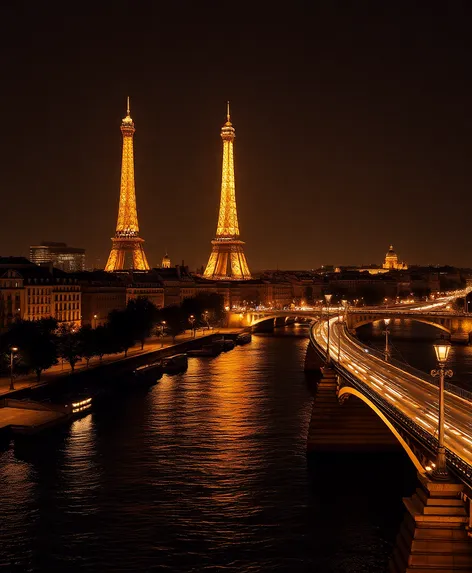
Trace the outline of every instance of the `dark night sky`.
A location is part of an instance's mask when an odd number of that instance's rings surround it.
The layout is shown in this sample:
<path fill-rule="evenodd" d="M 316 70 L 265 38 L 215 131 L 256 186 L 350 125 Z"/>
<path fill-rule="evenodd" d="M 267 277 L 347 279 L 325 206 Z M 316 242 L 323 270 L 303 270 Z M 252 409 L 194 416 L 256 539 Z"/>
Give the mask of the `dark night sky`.
<path fill-rule="evenodd" d="M 472 113 L 470 11 L 467 2 L 396 1 L 242 2 L 181 1 L 167 2 L 32 2 L 4 0 L 1 6 L 0 54 L 3 84 L 0 95 L 2 122 L 0 145 L 2 222 L 0 226 L 0 255 L 28 254 L 30 244 L 49 239 L 87 248 L 88 264 L 105 264 L 115 227 L 119 193 L 121 135 L 119 127 L 128 93 L 136 127 L 135 142 L 136 189 L 141 233 L 150 264 L 158 265 L 166 248 L 174 262 L 184 261 L 192 267 L 206 264 L 217 223 L 221 169 L 220 128 L 224 120 L 225 101 L 230 98 L 235 129 L 236 187 L 241 234 L 251 268 L 311 268 L 324 264 L 379 263 L 392 242 L 401 258 L 412 264 L 445 263 L 472 267 L 471 174 L 470 170 Z"/>

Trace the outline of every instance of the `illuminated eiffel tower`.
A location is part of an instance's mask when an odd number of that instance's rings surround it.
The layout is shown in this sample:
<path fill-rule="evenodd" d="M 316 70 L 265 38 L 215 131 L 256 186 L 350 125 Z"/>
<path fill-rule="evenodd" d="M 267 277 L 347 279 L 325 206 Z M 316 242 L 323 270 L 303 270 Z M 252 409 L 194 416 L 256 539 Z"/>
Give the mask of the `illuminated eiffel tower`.
<path fill-rule="evenodd" d="M 223 153 L 222 176 L 220 207 L 216 236 L 212 243 L 212 251 L 204 273 L 204 278 L 224 280 L 249 280 L 251 276 L 243 249 L 244 242 L 239 239 L 239 230 L 236 205 L 233 149 L 233 144 L 235 137 L 235 131 L 230 120 L 229 101 L 227 107 L 227 120 L 221 130 L 221 137 L 223 141 Z"/>
<path fill-rule="evenodd" d="M 143 248 L 143 239 L 139 237 L 139 230 L 137 214 L 134 175 L 133 136 L 135 131 L 134 124 L 130 116 L 129 96 L 127 102 L 127 116 L 122 120 L 121 127 L 123 139 L 122 164 L 119 209 L 115 236 L 112 240 L 112 248 L 105 269 L 110 272 L 125 269 L 126 255 L 130 255 L 131 260 L 128 267 L 137 270 L 150 270 Z"/>

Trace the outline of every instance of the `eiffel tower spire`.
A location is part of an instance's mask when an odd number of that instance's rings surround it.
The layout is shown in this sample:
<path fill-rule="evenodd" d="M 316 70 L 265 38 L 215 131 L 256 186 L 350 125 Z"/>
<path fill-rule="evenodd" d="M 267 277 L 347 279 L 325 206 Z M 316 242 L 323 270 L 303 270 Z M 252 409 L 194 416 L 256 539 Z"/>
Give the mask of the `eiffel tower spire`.
<path fill-rule="evenodd" d="M 112 240 L 112 247 L 105 270 L 110 271 L 122 270 L 125 268 L 126 254 L 130 253 L 132 257 L 130 268 L 137 270 L 150 270 L 143 248 L 143 239 L 139 237 L 139 229 L 137 213 L 134 174 L 134 163 L 133 140 L 135 129 L 133 121 L 130 115 L 130 104 L 128 95 L 127 102 L 127 116 L 122 120 L 121 129 L 123 141 L 121 179 L 119 208 L 115 236 Z"/>
<path fill-rule="evenodd" d="M 227 120 L 221 130 L 221 137 L 223 141 L 223 156 L 220 206 L 216 236 L 212 243 L 212 251 L 206 268 L 204 272 L 204 277 L 213 279 L 238 280 L 250 279 L 251 277 L 243 249 L 244 242 L 239 239 L 239 229 L 236 204 L 233 149 L 233 144 L 235 137 L 235 132 L 230 119 L 230 113 L 229 102 L 227 102 Z"/>

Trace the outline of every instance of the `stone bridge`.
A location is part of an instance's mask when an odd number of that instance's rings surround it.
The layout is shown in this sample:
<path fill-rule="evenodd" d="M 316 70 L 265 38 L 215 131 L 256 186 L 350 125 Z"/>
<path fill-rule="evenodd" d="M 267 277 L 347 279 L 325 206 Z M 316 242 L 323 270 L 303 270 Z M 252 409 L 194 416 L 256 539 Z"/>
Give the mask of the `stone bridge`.
<path fill-rule="evenodd" d="M 393 309 L 366 310 L 361 308 L 349 309 L 347 316 L 347 326 L 352 331 L 363 325 L 386 319 L 409 319 L 428 324 L 448 333 L 452 342 L 457 342 L 468 343 L 472 329 L 472 315 L 467 313 L 456 313 L 448 311 L 407 310 Z"/>
<path fill-rule="evenodd" d="M 451 342 L 460 343 L 468 343 L 472 332 L 472 314 L 447 311 L 407 310 L 400 307 L 396 308 L 382 308 L 372 309 L 351 307 L 346 314 L 347 325 L 351 332 L 363 325 L 387 319 L 409 319 L 428 324 L 441 330 L 450 335 Z M 264 323 L 270 328 L 277 326 L 283 326 L 298 319 L 319 320 L 322 315 L 325 319 L 327 315 L 327 309 L 315 308 L 311 309 L 301 309 L 279 310 L 272 309 L 258 310 L 251 310 L 229 313 L 229 327 L 249 327 L 253 328 Z M 344 308 L 332 307 L 330 311 L 330 316 L 344 316 Z"/>
<path fill-rule="evenodd" d="M 233 312 L 229 313 L 229 327 L 254 327 L 265 322 L 271 321 L 274 326 L 282 326 L 297 319 L 318 320 L 321 315 L 320 309 L 314 309 L 306 310 L 302 309 L 284 310 L 266 309 L 268 310 L 251 310 L 240 312 Z M 331 309 L 332 316 L 336 316 L 337 310 Z"/>
<path fill-rule="evenodd" d="M 472 395 L 452 385 L 446 387 L 448 425 L 446 447 L 450 479 L 436 482 L 433 471 L 437 454 L 437 409 L 439 391 L 431 378 L 417 371 L 409 371 L 406 365 L 395 364 L 390 358 L 387 362 L 381 353 L 366 347 L 350 334 L 345 322 L 331 321 L 329 365 L 326 360 L 327 342 L 327 321 L 319 321 L 311 326 L 306 362 L 306 370 L 315 369 L 321 372 L 314 398 L 307 442 L 308 450 L 319 456 L 325 452 L 350 453 L 393 451 L 403 449 L 417 470 L 418 486 L 415 493 L 404 501 L 407 510 L 390 564 L 390 571 L 395 573 L 472 571 L 471 510 L 472 486 L 472 462 L 468 444 L 471 432 L 469 425 L 469 408 L 472 404 Z M 351 326 L 385 318 L 386 313 L 359 313 L 358 322 L 353 322 Z"/>

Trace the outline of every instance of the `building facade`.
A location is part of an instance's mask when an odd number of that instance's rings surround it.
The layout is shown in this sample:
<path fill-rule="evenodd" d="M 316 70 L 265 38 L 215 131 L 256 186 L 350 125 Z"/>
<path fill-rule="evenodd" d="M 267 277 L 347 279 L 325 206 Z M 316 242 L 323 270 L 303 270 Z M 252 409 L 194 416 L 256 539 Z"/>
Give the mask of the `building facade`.
<path fill-rule="evenodd" d="M 26 259 L 9 257 L 11 258 L 0 258 L 0 328 L 6 328 L 12 322 L 18 318 L 26 320 L 37 320 L 45 318 L 55 318 L 59 324 L 67 324 L 72 327 L 79 328 L 81 324 L 81 289 L 76 279 L 71 275 L 53 267 L 51 263 L 47 266 L 40 266 L 33 264 Z"/>
<path fill-rule="evenodd" d="M 146 273 L 131 272 L 124 280 L 126 284 L 126 304 L 132 299 L 140 298 L 139 297 L 148 299 L 155 307 L 159 309 L 163 307 L 165 302 L 164 287 L 158 274 L 154 271 L 150 271 Z"/>
<path fill-rule="evenodd" d="M 85 266 L 85 249 L 81 248 L 69 247 L 66 243 L 54 242 L 43 242 L 39 245 L 30 246 L 30 261 L 35 264 L 52 263 L 54 267 L 67 272 L 79 272 L 84 270 Z"/>
<path fill-rule="evenodd" d="M 25 311 L 26 305 L 24 284 L 24 280 L 21 274 L 17 271 L 13 269 L 9 269 L 4 272 L 0 271 L 0 331 L 6 328 L 18 318 L 21 318 Z"/>

